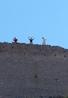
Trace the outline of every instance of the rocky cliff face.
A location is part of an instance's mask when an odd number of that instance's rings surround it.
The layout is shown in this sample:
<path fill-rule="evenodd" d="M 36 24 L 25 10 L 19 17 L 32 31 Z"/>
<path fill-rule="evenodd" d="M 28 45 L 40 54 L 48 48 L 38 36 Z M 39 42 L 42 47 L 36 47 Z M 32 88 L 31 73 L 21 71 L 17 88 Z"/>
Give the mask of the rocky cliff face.
<path fill-rule="evenodd" d="M 38 45 L 31 45 L 16 43 L 18 44 L 12 43 L 13 44 L 5 43 L 0 43 L 0 94 L 1 98 L 18 98 L 14 96 L 19 96 L 19 98 L 38 98 L 44 98 L 48 96 L 53 96 L 62 95 L 67 96 L 68 94 L 68 50 L 60 47 L 54 46 L 44 45 L 46 46 Z"/>

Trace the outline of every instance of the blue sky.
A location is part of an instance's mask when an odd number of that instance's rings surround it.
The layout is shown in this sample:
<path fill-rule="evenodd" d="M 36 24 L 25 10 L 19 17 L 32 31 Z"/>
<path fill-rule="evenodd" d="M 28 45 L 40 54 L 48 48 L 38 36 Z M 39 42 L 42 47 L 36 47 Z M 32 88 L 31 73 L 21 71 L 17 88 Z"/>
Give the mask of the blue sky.
<path fill-rule="evenodd" d="M 19 40 L 19 42 L 23 42 L 28 43 L 28 38 L 29 36 L 33 36 L 34 38 L 34 43 L 36 43 L 41 44 L 42 42 L 41 37 L 45 36 L 47 40 L 47 44 L 54 45 L 63 46 L 61 47 L 68 48 L 68 42 L 67 44 L 68 40 L 68 0 L 0 0 L 0 41 L 3 42 L 12 42 L 13 36 L 14 38 L 16 36 Z"/>

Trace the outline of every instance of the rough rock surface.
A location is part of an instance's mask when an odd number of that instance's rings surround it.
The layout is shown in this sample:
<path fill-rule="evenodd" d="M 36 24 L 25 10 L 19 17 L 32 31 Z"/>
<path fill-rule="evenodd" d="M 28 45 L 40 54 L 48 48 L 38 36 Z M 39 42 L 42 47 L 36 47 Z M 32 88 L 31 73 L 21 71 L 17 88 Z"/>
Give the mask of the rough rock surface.
<path fill-rule="evenodd" d="M 67 96 L 68 94 L 68 50 L 57 46 L 53 46 L 45 45 L 46 46 L 38 45 L 23 44 L 17 43 L 18 44 L 12 43 L 13 44 L 7 43 L 0 43 L 0 98 L 45 98 L 47 96 L 53 96 L 62 95 Z M 16 97 L 17 96 L 19 97 Z"/>

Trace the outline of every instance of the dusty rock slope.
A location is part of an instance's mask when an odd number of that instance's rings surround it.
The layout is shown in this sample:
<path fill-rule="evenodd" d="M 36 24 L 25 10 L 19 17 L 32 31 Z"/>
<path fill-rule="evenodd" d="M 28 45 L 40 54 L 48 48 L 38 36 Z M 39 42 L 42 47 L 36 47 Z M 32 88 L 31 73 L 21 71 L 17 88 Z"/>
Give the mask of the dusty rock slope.
<path fill-rule="evenodd" d="M 46 46 L 38 45 L 31 45 L 16 43 L 18 44 L 12 43 L 13 44 L 7 43 L 0 43 L 0 96 L 38 96 L 36 97 L 39 98 L 39 96 L 50 96 L 63 95 L 67 96 L 68 94 L 68 50 L 60 47 L 54 46 L 44 45 Z M 7 98 L 9 97 L 5 97 Z"/>

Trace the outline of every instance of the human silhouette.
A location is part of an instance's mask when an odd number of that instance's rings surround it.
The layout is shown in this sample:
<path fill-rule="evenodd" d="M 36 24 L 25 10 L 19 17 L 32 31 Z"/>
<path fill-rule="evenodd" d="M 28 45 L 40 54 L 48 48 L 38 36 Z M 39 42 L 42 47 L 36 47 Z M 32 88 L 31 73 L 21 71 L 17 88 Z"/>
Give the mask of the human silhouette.
<path fill-rule="evenodd" d="M 33 44 L 33 40 L 35 40 L 31 37 L 30 39 L 29 37 L 30 44 Z"/>
<path fill-rule="evenodd" d="M 17 43 L 18 40 L 15 36 L 13 39 L 14 43 Z"/>

